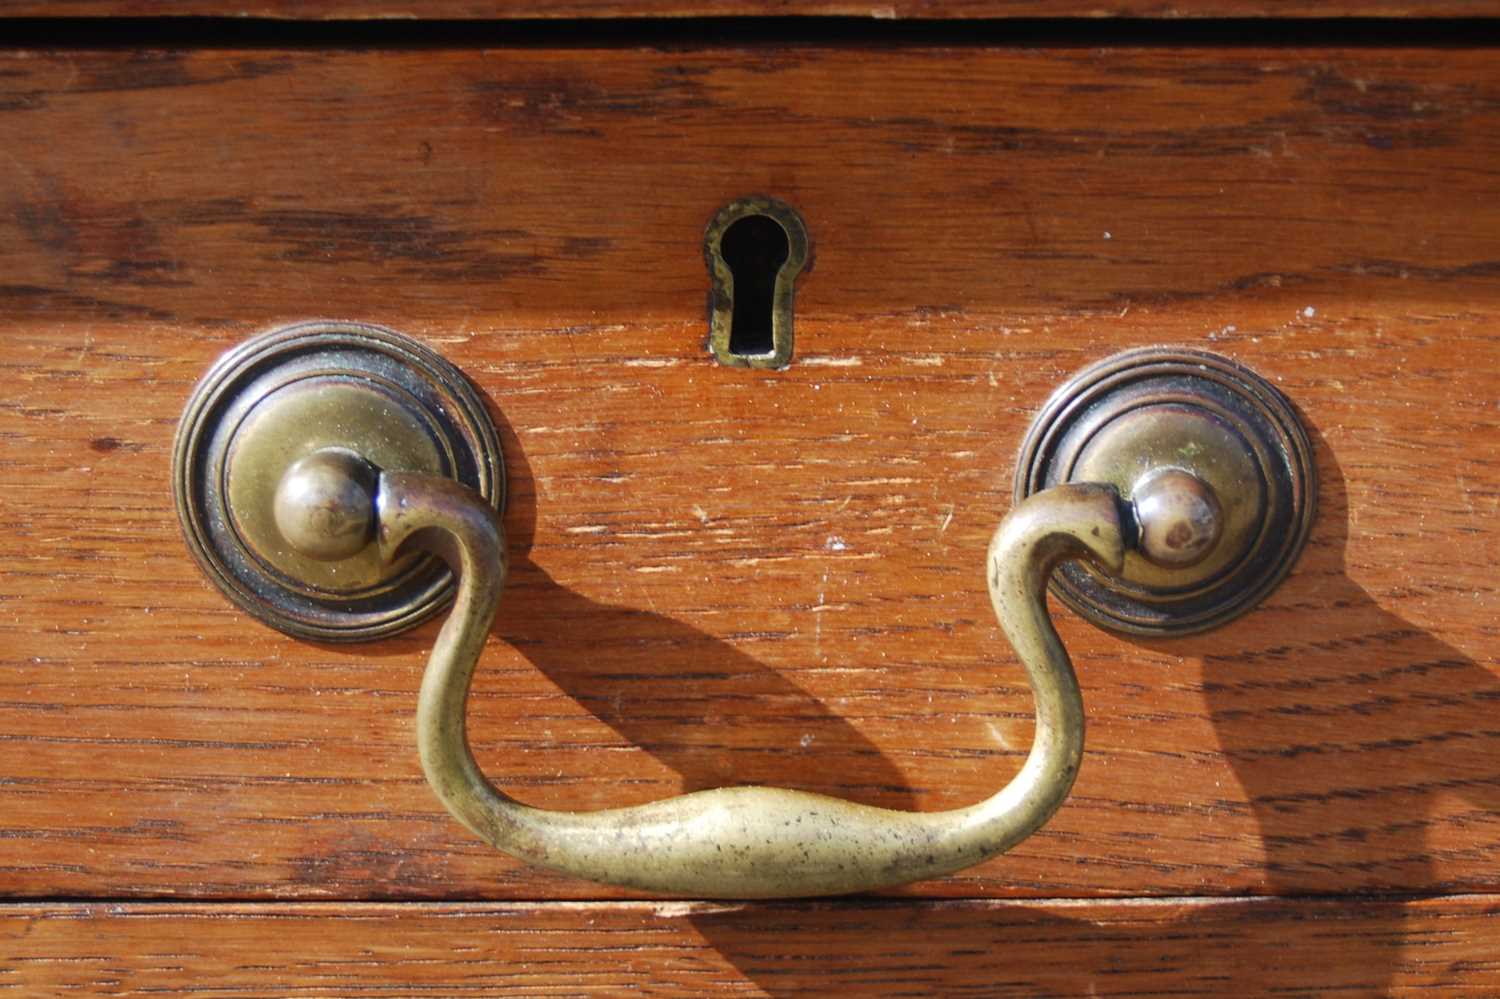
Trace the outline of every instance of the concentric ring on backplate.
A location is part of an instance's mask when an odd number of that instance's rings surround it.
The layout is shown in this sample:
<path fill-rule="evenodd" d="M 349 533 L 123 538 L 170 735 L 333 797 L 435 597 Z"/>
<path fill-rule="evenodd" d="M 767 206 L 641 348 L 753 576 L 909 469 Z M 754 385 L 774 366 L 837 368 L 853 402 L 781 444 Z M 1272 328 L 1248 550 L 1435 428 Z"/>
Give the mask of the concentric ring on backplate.
<path fill-rule="evenodd" d="M 386 471 L 421 471 L 453 478 L 474 489 L 498 510 L 504 503 L 505 471 L 495 427 L 479 395 L 455 366 L 421 343 L 389 329 L 355 322 L 315 321 L 270 330 L 235 347 L 221 356 L 193 388 L 174 440 L 172 477 L 175 501 L 186 544 L 204 572 L 235 604 L 278 630 L 299 637 L 330 641 L 356 641 L 399 633 L 438 613 L 453 597 L 453 579 L 447 567 L 431 556 L 409 557 L 351 587 L 341 588 L 289 575 L 287 558 L 266 558 L 264 539 L 247 534 L 245 510 L 230 510 L 229 462 L 240 430 L 280 399 L 297 394 L 304 404 L 321 390 L 333 401 L 344 397 L 376 400 L 351 419 L 292 421 L 277 439 L 256 442 L 264 474 L 273 480 L 279 468 L 318 448 L 336 446 L 391 455 L 424 454 L 420 468 L 395 456 Z"/>
<path fill-rule="evenodd" d="M 1243 439 L 1245 448 L 1239 460 L 1253 464 L 1258 476 L 1260 522 L 1243 533 L 1244 551 L 1209 578 L 1178 587 L 1144 584 L 1110 576 L 1073 561 L 1053 573 L 1051 589 L 1063 602 L 1089 620 L 1110 630 L 1141 635 L 1177 635 L 1215 628 L 1248 611 L 1285 577 L 1305 545 L 1314 516 L 1317 478 L 1310 443 L 1292 404 L 1267 380 L 1228 358 L 1187 347 L 1147 347 L 1122 352 L 1082 369 L 1053 393 L 1029 428 L 1018 457 L 1014 494 L 1016 502 L 1042 489 L 1073 480 L 1074 465 L 1093 439 L 1120 417 L 1152 408 L 1171 408 L 1226 428 L 1224 437 Z M 1120 478 L 1113 483 L 1128 501 L 1133 469 L 1164 460 L 1161 454 L 1132 453 L 1119 456 Z M 1193 471 L 1191 457 L 1183 461 L 1167 459 L 1167 464 Z"/>

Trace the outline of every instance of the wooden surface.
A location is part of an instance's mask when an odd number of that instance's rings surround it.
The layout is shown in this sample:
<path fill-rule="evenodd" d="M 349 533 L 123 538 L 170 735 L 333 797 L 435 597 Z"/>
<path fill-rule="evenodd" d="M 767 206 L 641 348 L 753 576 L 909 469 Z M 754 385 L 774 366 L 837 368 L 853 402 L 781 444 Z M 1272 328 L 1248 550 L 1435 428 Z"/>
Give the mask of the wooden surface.
<path fill-rule="evenodd" d="M 669 18 L 735 16 L 824 16 L 926 19 L 1100 17 L 1165 18 L 1487 17 L 1500 15 L 1498 0 L 1148 0 L 10 0 L 0 5 L 0 17 L 159 17 L 202 16 L 312 19 L 521 18 Z"/>
<path fill-rule="evenodd" d="M 1278 996 L 1494 996 L 1500 989 L 1500 962 L 1491 943 L 1500 902 L 1494 895 L 1409 901 L 1327 900 L 957 902 L 902 905 L 854 901 L 818 905 L 608 904 L 65 904 L 0 906 L 0 986 L 18 995 L 331 996 L 652 994 L 778 996 L 846 994 L 862 996 L 977 995 L 1001 997 Z"/>
<path fill-rule="evenodd" d="M 958 896 L 1153 895 L 1494 889 L 1500 881 L 1500 729 L 1495 726 L 1500 392 L 1495 188 L 1500 74 L 1486 52 L 901 52 L 876 61 L 854 52 L 528 53 L 12 55 L 0 63 L 3 90 L 0 423 L 7 488 L 0 495 L 0 830 L 7 895 L 345 898 L 599 897 L 601 889 L 533 871 L 482 846 L 443 814 L 424 785 L 411 744 L 415 688 L 434 625 L 381 645 L 333 649 L 287 639 L 238 614 L 201 578 L 179 539 L 167 484 L 169 441 L 189 387 L 219 352 L 260 328 L 322 314 L 384 323 L 423 337 L 466 370 L 492 402 L 510 469 L 514 573 L 473 701 L 472 728 L 482 763 L 521 800 L 546 807 L 595 808 L 732 782 L 787 784 L 888 806 L 934 809 L 978 800 L 1014 773 L 1030 737 L 1030 699 L 987 607 L 980 566 L 989 531 L 1008 506 L 1014 448 L 1051 387 L 1082 364 L 1128 346 L 1164 341 L 1220 349 L 1278 382 L 1308 417 L 1323 481 L 1313 542 L 1290 580 L 1245 621 L 1203 637 L 1149 644 L 1109 635 L 1059 613 L 1089 707 L 1088 756 L 1073 798 L 1051 825 L 1008 857 L 912 892 Z M 816 258 L 799 291 L 796 362 L 780 374 L 723 369 L 706 354 L 701 227 L 722 201 L 752 190 L 782 195 L 805 213 Z"/>
<path fill-rule="evenodd" d="M 1403 49 L 744 49 L 410 51 L 12 52 L 0 55 L 0 889 L 0 986 L 17 995 L 574 995 L 585 992 L 907 995 L 1496 995 L 1500 852 L 1499 599 L 1500 321 L 1500 74 L 1492 52 Z M 312 317 L 357 318 L 414 333 L 463 367 L 490 403 L 510 471 L 514 571 L 477 684 L 470 724 L 483 766 L 529 805 L 600 807 L 726 783 L 784 783 L 894 807 L 945 808 L 988 795 L 1018 767 L 1032 730 L 1029 697 L 983 595 L 983 544 L 1009 503 L 1014 454 L 1031 417 L 1062 377 L 1116 350 L 1159 341 L 1221 350 L 1277 381 L 1308 418 L 1323 481 L 1314 540 L 1288 582 L 1248 618 L 1206 636 L 1156 643 L 1111 636 L 1058 610 L 1089 703 L 1089 748 L 1076 792 L 1055 820 L 1007 857 L 882 899 L 756 906 L 642 900 L 527 868 L 480 845 L 437 807 L 417 765 L 410 719 L 432 626 L 380 645 L 338 648 L 286 639 L 236 612 L 198 574 L 178 537 L 167 481 L 171 435 L 190 386 L 217 354 L 259 329 Z M 787 372 L 729 371 L 707 356 L 702 227 L 720 203 L 753 191 L 787 198 L 808 220 L 814 256 L 796 299 L 796 356 Z"/>
<path fill-rule="evenodd" d="M 1492 580 L 1500 554 L 1500 243 L 1500 66 L 1488 51 L 750 49 L 0 54 L 0 811 L 0 892 L 16 902 L 1 912 L 0 985 L 116 991 L 308 984 L 299 994 L 339 994 L 345 976 L 524 992 L 644 984 L 696 995 L 713 983 L 776 994 L 835 972 L 853 987 L 1030 994 L 1208 992 L 1221 972 L 1240 994 L 1497 990 L 1492 892 L 1500 888 L 1500 600 Z M 200 577 L 179 539 L 167 481 L 171 435 L 190 386 L 219 352 L 270 325 L 322 316 L 381 322 L 422 338 L 461 366 L 489 399 L 510 468 L 514 571 L 474 697 L 470 726 L 485 768 L 527 804 L 590 809 L 728 783 L 778 783 L 895 807 L 953 807 L 989 794 L 1017 769 L 1031 734 L 1027 691 L 988 610 L 980 568 L 987 536 L 1008 506 L 1015 450 L 1034 411 L 1078 366 L 1130 346 L 1164 341 L 1219 350 L 1278 382 L 1308 419 L 1323 482 L 1312 543 L 1288 583 L 1243 621 L 1203 637 L 1150 643 L 1109 635 L 1057 611 L 1089 708 L 1088 754 L 1074 795 L 1052 823 L 1005 858 L 895 895 L 1014 900 L 727 908 L 601 902 L 624 894 L 531 870 L 482 846 L 443 814 L 423 782 L 411 740 L 415 686 L 436 625 L 379 645 L 340 649 L 286 639 L 239 614 Z M 750 192 L 784 197 L 807 219 L 815 259 L 798 287 L 795 363 L 783 373 L 723 369 L 707 354 L 702 228 L 721 203 Z M 469 900 L 463 905 L 309 905 L 314 900 Z M 473 899 L 581 901 L 485 906 Z"/>

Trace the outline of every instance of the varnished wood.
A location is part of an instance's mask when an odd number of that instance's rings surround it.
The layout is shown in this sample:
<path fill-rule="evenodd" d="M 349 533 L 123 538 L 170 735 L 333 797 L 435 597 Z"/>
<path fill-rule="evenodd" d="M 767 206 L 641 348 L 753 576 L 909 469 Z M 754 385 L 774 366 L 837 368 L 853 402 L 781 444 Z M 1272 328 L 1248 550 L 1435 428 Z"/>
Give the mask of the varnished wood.
<path fill-rule="evenodd" d="M 984 602 L 982 550 L 1009 499 L 1014 450 L 1054 384 L 1084 363 L 1131 345 L 1168 341 L 1224 351 L 1280 384 L 1308 417 L 1320 463 L 1322 513 L 1300 567 L 1263 607 L 1229 629 L 1169 644 L 1121 640 L 1061 614 L 1089 710 L 1088 754 L 1074 796 L 1050 826 L 1006 858 L 910 892 L 970 896 L 1490 890 L 1500 867 L 1496 508 L 1500 508 L 1500 296 L 1495 164 L 1500 161 L 1500 76 L 1492 53 L 1453 51 L 860 51 L 807 49 L 671 51 L 16 53 L 0 59 L 0 463 L 0 889 L 13 896 L 310 898 L 597 897 L 600 889 L 531 871 L 481 845 L 445 816 L 422 782 L 410 731 L 418 673 L 436 627 L 372 647 L 328 648 L 286 639 L 237 613 L 198 575 L 177 534 L 168 484 L 168 443 L 190 385 L 220 351 L 266 325 L 323 315 L 382 322 L 423 338 L 467 371 L 492 402 L 510 466 L 515 569 L 476 692 L 470 725 L 483 763 L 525 802 L 591 808 L 739 781 L 788 785 L 893 807 L 941 808 L 978 800 L 1015 770 L 1031 734 L 1026 690 Z M 731 371 L 707 355 L 702 228 L 722 202 L 752 191 L 786 197 L 807 219 L 815 260 L 797 296 L 797 357 L 785 373 Z"/>
<path fill-rule="evenodd" d="M 1228 0 L 891 0 L 589 0 L 287 0 L 15 0 L 0 8 L 0 16 L 172 17 L 191 16 L 296 18 L 303 19 L 426 18 L 672 18 L 726 16 L 828 16 L 890 18 L 1132 17 L 1136 18 L 1327 17 L 1493 17 L 1500 11 L 1494 0 Z"/>
<path fill-rule="evenodd" d="M 819 905 L 599 904 L 132 904 L 13 905 L 0 908 L 0 985 L 20 994 L 180 995 L 195 996 L 619 995 L 639 991 L 665 996 L 927 995 L 1040 996 L 1493 996 L 1500 987 L 1492 926 L 1500 911 L 1495 895 L 1412 901 L 1331 900 L 958 902 L 897 905 L 858 901 Z"/>

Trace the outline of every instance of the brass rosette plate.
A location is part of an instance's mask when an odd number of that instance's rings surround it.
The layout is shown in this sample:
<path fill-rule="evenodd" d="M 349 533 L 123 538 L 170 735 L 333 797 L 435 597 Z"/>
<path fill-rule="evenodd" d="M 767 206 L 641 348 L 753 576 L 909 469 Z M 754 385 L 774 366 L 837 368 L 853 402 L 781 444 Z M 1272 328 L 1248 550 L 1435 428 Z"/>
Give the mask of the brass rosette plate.
<path fill-rule="evenodd" d="M 277 629 L 299 637 L 330 641 L 357 641 L 393 634 L 414 626 L 442 609 L 454 594 L 451 572 L 432 555 L 410 555 L 385 564 L 372 536 L 362 552 L 334 561 L 318 561 L 297 553 L 281 536 L 273 515 L 276 487 L 291 464 L 328 447 L 351 450 L 380 471 L 429 473 L 456 480 L 474 489 L 497 510 L 504 506 L 504 468 L 495 428 L 482 400 L 457 368 L 417 341 L 379 326 L 347 322 L 310 322 L 269 331 L 229 351 L 199 380 L 185 409 L 174 445 L 172 479 L 178 514 L 188 547 L 207 575 L 237 605 Z"/>
<path fill-rule="evenodd" d="M 1298 416 L 1286 398 L 1265 379 L 1230 359 L 1196 349 L 1153 347 L 1123 352 L 1082 370 L 1054 393 L 1032 424 L 1018 456 L 1015 500 L 1065 482 L 1100 482 L 1115 486 L 1128 509 L 1138 488 L 1164 469 L 1180 469 L 1206 482 L 1222 508 L 1223 530 L 1209 555 L 1189 568 L 1154 564 L 1138 550 L 1129 553 L 1123 574 L 1108 575 L 1073 561 L 1055 572 L 1051 588 L 1057 597 L 1088 620 L 1114 631 L 1144 635 L 1175 635 L 1212 629 L 1249 610 L 1285 577 L 1305 544 L 1314 515 L 1316 479 L 1311 446 Z"/>

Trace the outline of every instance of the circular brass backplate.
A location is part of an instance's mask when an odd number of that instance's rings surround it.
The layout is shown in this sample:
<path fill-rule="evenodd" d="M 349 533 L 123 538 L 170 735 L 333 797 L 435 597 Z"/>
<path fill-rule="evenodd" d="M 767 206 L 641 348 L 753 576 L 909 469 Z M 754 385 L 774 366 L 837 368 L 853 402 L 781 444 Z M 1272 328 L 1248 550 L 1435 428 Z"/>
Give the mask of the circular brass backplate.
<path fill-rule="evenodd" d="M 1053 574 L 1052 592 L 1081 615 L 1105 628 L 1134 634 L 1184 634 L 1213 628 L 1247 611 L 1283 579 L 1305 544 L 1314 513 L 1315 471 L 1309 441 L 1291 404 L 1266 380 L 1228 358 L 1188 348 L 1151 347 L 1123 352 L 1082 370 L 1053 394 L 1029 429 L 1019 457 L 1015 490 L 1016 501 L 1055 484 L 1086 481 L 1112 484 L 1130 506 L 1134 488 L 1162 469 L 1180 469 L 1209 485 L 1220 509 L 1222 532 L 1206 556 L 1186 568 L 1155 564 L 1136 551 L 1128 553 L 1123 574 L 1110 576 L 1074 561 Z"/>
<path fill-rule="evenodd" d="M 431 556 L 405 556 L 388 565 L 380 557 L 374 539 L 351 557 L 323 562 L 297 553 L 281 536 L 274 519 L 275 491 L 288 467 L 315 451 L 338 447 L 356 453 L 379 470 L 426 473 L 453 478 L 474 489 L 499 510 L 504 500 L 504 471 L 497 435 L 482 401 L 457 368 L 417 341 L 381 327 L 347 322 L 312 322 L 273 330 L 244 343 L 222 356 L 196 385 L 183 414 L 174 445 L 173 482 L 178 513 L 189 548 L 208 576 L 240 607 L 287 634 L 320 640 L 353 641 L 397 633 L 433 615 L 451 599 L 454 584 L 448 568 Z"/>

